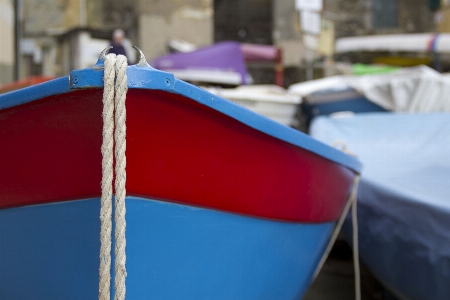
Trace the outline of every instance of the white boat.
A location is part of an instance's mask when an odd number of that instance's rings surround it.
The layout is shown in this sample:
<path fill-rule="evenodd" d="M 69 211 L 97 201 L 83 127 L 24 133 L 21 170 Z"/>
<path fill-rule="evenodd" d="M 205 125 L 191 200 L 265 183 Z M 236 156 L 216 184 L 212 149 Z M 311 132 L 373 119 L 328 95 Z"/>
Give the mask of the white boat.
<path fill-rule="evenodd" d="M 337 94 L 353 90 L 358 93 L 353 93 L 354 98 L 363 98 L 388 111 L 399 112 L 450 112 L 450 101 L 446 101 L 447 96 L 450 92 L 450 82 L 449 78 L 426 66 L 415 66 L 417 67 L 403 68 L 387 74 L 372 74 L 360 76 L 346 75 L 348 76 L 337 76 L 326 78 L 295 84 L 289 87 L 289 92 L 293 94 L 297 94 L 305 99 L 313 93 L 319 93 L 324 100 L 318 102 L 314 100 L 312 104 L 337 101 L 348 100 L 348 96 L 342 98 Z M 329 94 L 325 99 L 322 95 Z M 380 111 L 378 109 L 367 111 Z M 309 97 L 311 101 L 313 97 Z"/>
<path fill-rule="evenodd" d="M 255 112 L 287 126 L 296 126 L 296 114 L 302 99 L 299 95 L 294 94 L 290 94 L 284 89 L 275 85 L 249 85 L 247 86 L 240 86 L 236 88 L 227 88 L 207 87 L 203 88 L 210 92 L 247 108 Z"/>

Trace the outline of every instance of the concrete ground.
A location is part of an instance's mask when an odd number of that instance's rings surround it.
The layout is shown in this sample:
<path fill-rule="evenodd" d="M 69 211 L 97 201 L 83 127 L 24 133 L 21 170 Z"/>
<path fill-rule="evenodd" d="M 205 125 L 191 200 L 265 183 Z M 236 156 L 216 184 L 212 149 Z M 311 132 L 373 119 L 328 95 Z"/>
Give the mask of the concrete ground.
<path fill-rule="evenodd" d="M 338 300 L 348 300 L 355 299 L 354 288 L 354 275 L 352 254 L 352 250 L 343 239 L 338 239 L 335 244 L 327 260 L 315 281 L 308 290 L 303 300 L 327 300 L 331 299 Z M 361 264 L 361 299 L 366 300 L 396 300 L 385 291 L 381 285 L 373 276 L 368 269 Z"/>

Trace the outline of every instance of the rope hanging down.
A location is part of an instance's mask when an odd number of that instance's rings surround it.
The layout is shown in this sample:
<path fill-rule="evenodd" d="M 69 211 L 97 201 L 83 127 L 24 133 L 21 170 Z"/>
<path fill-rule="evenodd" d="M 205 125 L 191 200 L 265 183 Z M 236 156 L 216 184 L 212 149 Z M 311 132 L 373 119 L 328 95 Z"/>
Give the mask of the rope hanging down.
<path fill-rule="evenodd" d="M 126 187 L 126 158 L 125 154 L 126 148 L 126 113 L 125 102 L 127 90 L 127 78 L 126 74 L 127 60 L 123 55 L 108 54 L 105 59 L 104 64 L 103 120 L 102 165 L 102 190 L 100 216 L 101 226 L 100 238 L 101 242 L 100 254 L 99 285 L 99 300 L 110 300 L 111 262 L 112 200 L 113 160 L 113 148 L 115 148 L 115 158 L 116 162 L 115 171 L 115 282 L 115 293 L 114 299 L 119 300 L 125 299 L 126 258 L 125 251 L 126 244 L 125 233 L 126 225 L 125 216 L 126 210 L 125 205 Z"/>
<path fill-rule="evenodd" d="M 355 275 L 355 300 L 361 300 L 360 281 L 360 272 L 359 259 L 358 242 L 357 207 L 357 192 L 359 184 L 360 179 L 360 175 L 356 174 L 354 178 L 352 190 L 345 205 L 344 209 L 335 227 L 325 250 L 319 262 L 313 275 L 313 280 L 315 280 L 323 266 L 337 238 L 341 228 L 348 213 L 351 206 L 352 210 L 352 221 L 353 233 L 352 237 L 353 243 L 353 259 Z"/>

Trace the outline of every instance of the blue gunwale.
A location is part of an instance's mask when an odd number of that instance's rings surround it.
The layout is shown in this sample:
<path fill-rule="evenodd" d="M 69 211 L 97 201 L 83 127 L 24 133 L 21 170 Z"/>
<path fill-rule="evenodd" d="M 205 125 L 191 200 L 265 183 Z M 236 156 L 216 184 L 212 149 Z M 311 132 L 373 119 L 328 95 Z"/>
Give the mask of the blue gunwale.
<path fill-rule="evenodd" d="M 357 173 L 361 172 L 362 164 L 355 158 L 312 138 L 304 133 L 278 123 L 268 118 L 255 113 L 247 109 L 181 80 L 174 78 L 173 74 L 157 70 L 148 66 L 140 66 L 134 65 L 127 68 L 128 84 L 129 89 L 138 89 L 161 90 L 178 94 L 186 97 L 235 119 L 259 131 L 286 142 L 314 153 L 327 159 L 351 169 Z M 67 76 L 56 79 L 30 87 L 0 95 L 0 110 L 20 105 L 54 95 L 67 93 L 79 89 L 103 88 L 103 70 L 98 63 L 94 68 L 73 71 Z"/>

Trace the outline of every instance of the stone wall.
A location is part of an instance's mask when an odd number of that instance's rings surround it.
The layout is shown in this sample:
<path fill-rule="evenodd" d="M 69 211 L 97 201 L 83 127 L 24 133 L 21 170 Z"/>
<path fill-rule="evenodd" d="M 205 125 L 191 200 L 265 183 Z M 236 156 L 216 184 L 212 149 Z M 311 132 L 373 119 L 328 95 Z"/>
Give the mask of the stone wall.
<path fill-rule="evenodd" d="M 384 0 L 387 1 L 397 1 L 396 5 L 398 10 L 396 14 L 396 22 L 397 26 L 388 28 L 374 28 L 374 5 L 373 0 L 324 0 L 324 16 L 334 21 L 336 25 L 336 38 L 350 36 L 374 34 L 405 33 L 431 32 L 435 30 L 434 18 L 434 14 L 428 7 L 428 0 Z M 385 7 L 381 7 L 380 13 L 390 13 L 386 11 L 382 12 Z"/>
<path fill-rule="evenodd" d="M 212 0 L 190 0 L 186 1 L 168 0 L 139 0 L 139 36 L 138 43 L 149 61 L 150 60 L 166 53 L 168 41 L 172 38 L 181 39 L 198 46 L 203 46 L 213 43 L 213 17 Z"/>
<path fill-rule="evenodd" d="M 12 1 L 6 0 L 0 0 L 0 40 L 2 44 L 0 48 L 0 85 L 11 82 L 13 78 L 14 52 L 14 13 L 13 8 Z"/>
<path fill-rule="evenodd" d="M 50 34 L 50 35 L 63 33 L 75 28 L 82 28 L 87 27 L 93 29 L 111 30 L 117 27 L 126 27 L 123 29 L 131 29 L 130 23 L 135 23 L 137 6 L 133 4 L 135 0 L 120 1 L 104 0 L 88 1 L 90 0 L 28 0 L 23 2 L 23 16 L 24 20 L 23 33 L 25 37 L 37 37 Z"/>

